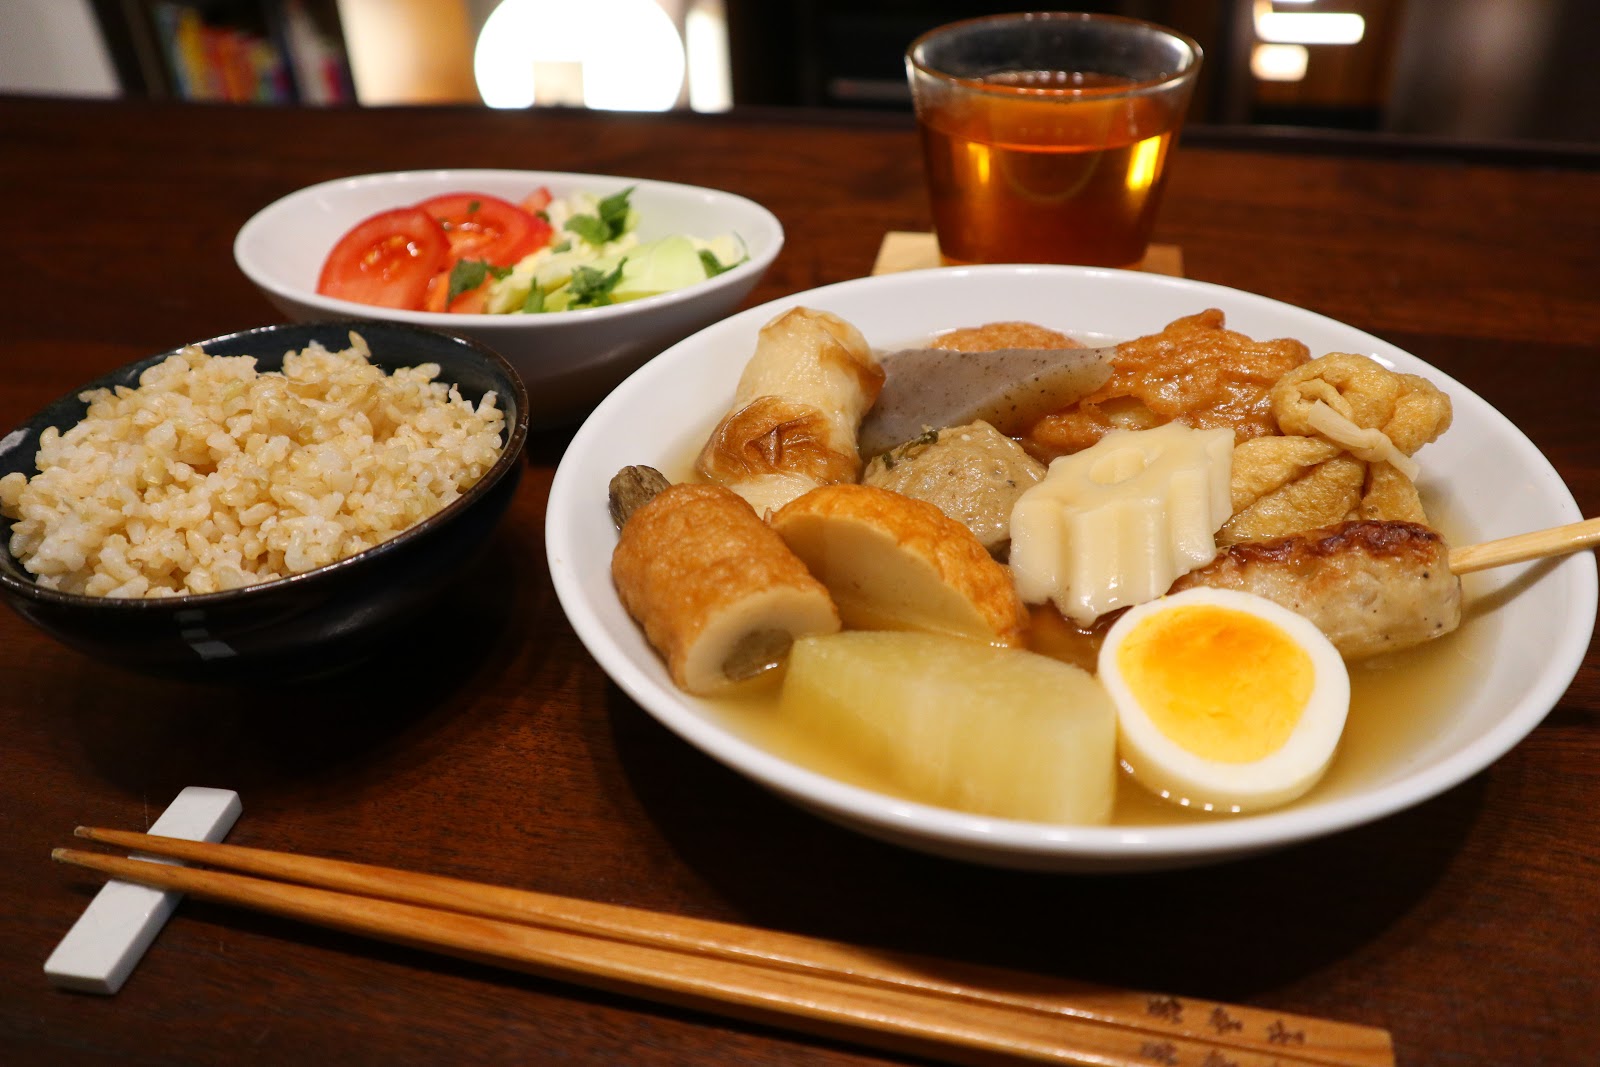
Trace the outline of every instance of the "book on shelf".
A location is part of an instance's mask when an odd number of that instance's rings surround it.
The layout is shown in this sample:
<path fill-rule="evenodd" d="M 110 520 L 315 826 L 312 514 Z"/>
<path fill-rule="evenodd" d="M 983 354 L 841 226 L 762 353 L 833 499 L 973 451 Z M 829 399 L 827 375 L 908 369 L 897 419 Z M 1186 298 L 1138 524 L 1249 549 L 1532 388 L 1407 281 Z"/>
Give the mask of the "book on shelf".
<path fill-rule="evenodd" d="M 337 105 L 355 103 L 355 94 L 335 10 L 329 2 L 317 6 L 304 0 L 245 0 L 229 3 L 170 0 L 121 4 L 126 17 L 120 24 L 105 15 L 110 5 L 98 5 L 107 33 L 132 45 L 126 51 L 142 61 L 132 76 L 146 94 L 198 101 L 265 104 Z"/>

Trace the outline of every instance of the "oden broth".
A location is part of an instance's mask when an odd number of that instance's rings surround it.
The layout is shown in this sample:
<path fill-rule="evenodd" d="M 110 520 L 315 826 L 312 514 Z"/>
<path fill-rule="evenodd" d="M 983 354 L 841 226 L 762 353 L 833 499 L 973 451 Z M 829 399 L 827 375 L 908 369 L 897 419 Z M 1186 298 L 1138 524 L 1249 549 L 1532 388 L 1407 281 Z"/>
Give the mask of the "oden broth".
<path fill-rule="evenodd" d="M 1409 651 L 1351 666 L 1351 708 L 1338 750 L 1326 776 L 1296 805 L 1334 798 L 1400 775 L 1407 763 L 1447 726 L 1452 709 L 1467 692 L 1493 644 L 1494 619 L 1473 617 L 1456 632 Z M 830 747 L 826 739 L 807 735 L 779 711 L 775 687 L 738 698 L 706 702 L 729 729 L 775 755 L 838 781 L 909 800 L 920 800 Z M 1119 779 L 1112 826 L 1150 826 L 1239 817 L 1190 810 L 1156 797 L 1124 773 Z"/>
<path fill-rule="evenodd" d="M 1459 630 L 1414 649 L 1350 665 L 1351 706 L 1338 749 L 1327 773 L 1310 792 L 1289 806 L 1328 800 L 1400 777 L 1437 736 L 1447 732 L 1452 712 L 1472 687 L 1495 642 L 1499 624 L 1493 616 L 1474 611 L 1475 574 L 1463 578 L 1463 621 Z M 703 701 L 726 728 L 774 755 L 840 782 L 913 801 L 920 800 L 828 744 L 828 739 L 810 735 L 780 712 L 775 679 L 737 697 Z M 1234 814 L 1197 811 L 1160 799 L 1125 773 L 1119 777 L 1111 826 L 1161 826 L 1242 817 Z M 1035 650 L 1081 666 L 1093 662 L 1094 647 L 1084 636 L 1063 635 L 1066 624 L 1035 626 L 1031 637 Z M 1443 499 L 1424 491 L 1424 501 L 1433 524 L 1455 544 L 1471 543 L 1446 491 Z M 675 480 L 700 480 L 693 469 L 704 434 L 675 454 L 667 472 Z M 1097 338 L 1085 343 L 1108 343 Z"/>

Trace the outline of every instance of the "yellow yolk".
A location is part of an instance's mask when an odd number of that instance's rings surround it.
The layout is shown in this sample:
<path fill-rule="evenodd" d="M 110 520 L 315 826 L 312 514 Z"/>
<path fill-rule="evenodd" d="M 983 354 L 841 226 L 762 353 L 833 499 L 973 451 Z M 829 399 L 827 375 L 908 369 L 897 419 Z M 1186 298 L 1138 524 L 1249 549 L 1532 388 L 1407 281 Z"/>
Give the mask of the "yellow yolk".
<path fill-rule="evenodd" d="M 1315 676 L 1310 656 L 1275 624 L 1245 612 L 1205 603 L 1146 616 L 1123 640 L 1117 650 L 1117 665 L 1133 695 L 1157 728 L 1180 747 L 1205 759 L 1235 763 L 1254 762 L 1280 749 L 1298 724 L 1312 692 Z"/>
<path fill-rule="evenodd" d="M 1127 609 L 1108 631 L 1098 655 L 1098 675 L 1118 710 L 1118 760 L 1142 786 L 1177 804 L 1204 811 L 1254 812 L 1278 806 L 1306 793 L 1323 774 L 1335 753 L 1349 708 L 1349 677 L 1338 651 L 1311 621 L 1267 599 L 1238 591 L 1197 587 Z"/>

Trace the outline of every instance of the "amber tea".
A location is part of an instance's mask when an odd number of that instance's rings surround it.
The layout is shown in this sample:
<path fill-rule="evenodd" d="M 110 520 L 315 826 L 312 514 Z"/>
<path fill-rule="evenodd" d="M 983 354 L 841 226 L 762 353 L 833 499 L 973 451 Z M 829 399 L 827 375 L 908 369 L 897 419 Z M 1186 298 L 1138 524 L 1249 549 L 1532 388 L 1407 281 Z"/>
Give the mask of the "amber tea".
<path fill-rule="evenodd" d="M 1161 198 L 1167 160 L 1185 112 L 1199 60 L 1198 48 L 1181 35 L 1137 20 L 1081 15 L 1035 15 L 976 19 L 935 30 L 914 43 L 907 57 L 917 111 L 933 217 L 943 259 L 948 263 L 1067 263 L 1120 267 L 1136 265 L 1144 256 Z"/>
<path fill-rule="evenodd" d="M 1164 101 L 1130 96 L 1064 102 L 1025 87 L 1010 95 L 1003 90 L 1021 80 L 1016 74 L 985 78 L 990 91 L 968 95 L 927 111 L 921 118 L 923 148 L 936 231 L 947 263 L 1044 262 L 1121 266 L 1137 263 L 1144 255 L 1160 198 L 1168 150 L 1179 118 Z M 1058 80 L 1103 85 L 1123 79 L 1057 73 Z"/>

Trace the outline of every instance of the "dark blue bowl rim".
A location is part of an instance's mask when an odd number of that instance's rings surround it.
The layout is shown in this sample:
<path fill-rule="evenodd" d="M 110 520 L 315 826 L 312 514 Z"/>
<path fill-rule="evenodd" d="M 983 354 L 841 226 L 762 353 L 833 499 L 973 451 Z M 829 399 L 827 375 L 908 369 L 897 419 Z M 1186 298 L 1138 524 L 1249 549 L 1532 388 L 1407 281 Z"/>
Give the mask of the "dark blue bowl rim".
<path fill-rule="evenodd" d="M 230 332 L 126 363 L 58 398 L 8 432 L 43 430 L 38 424 L 44 412 L 58 404 L 75 402 L 82 392 L 111 385 L 135 365 L 151 366 L 196 344 L 202 347 L 267 338 L 280 333 L 319 334 L 323 331 L 383 335 L 383 343 L 412 336 L 432 344 L 443 344 L 473 351 L 491 365 L 509 386 L 514 410 L 508 412 L 506 437 L 499 460 L 467 492 L 437 512 L 387 540 L 348 557 L 299 574 L 219 592 L 148 598 L 103 597 L 50 590 L 0 569 L 0 589 L 43 604 L 128 613 L 214 607 L 266 591 L 319 585 L 349 570 L 400 551 L 446 523 L 489 493 L 519 462 L 529 430 L 529 400 L 524 383 L 513 366 L 495 350 L 474 339 L 423 326 L 379 320 L 328 320 L 313 322 L 271 324 Z M 380 356 L 372 339 L 367 338 L 376 362 L 393 367 L 429 362 L 426 358 L 399 365 Z M 0 538 L 0 552 L 21 569 L 4 538 Z M 498 397 L 502 411 L 506 411 L 505 397 Z"/>

